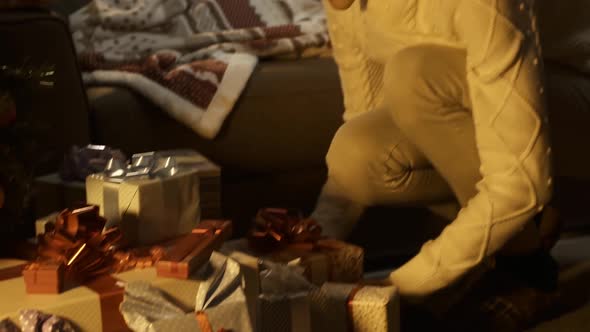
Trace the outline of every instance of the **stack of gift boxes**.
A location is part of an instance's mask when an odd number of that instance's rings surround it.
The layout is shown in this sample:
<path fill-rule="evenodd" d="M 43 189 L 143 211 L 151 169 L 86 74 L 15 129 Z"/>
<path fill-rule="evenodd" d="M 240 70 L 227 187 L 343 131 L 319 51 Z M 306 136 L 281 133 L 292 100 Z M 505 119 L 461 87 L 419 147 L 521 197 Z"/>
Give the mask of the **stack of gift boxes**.
<path fill-rule="evenodd" d="M 38 326 L 69 322 L 83 331 L 168 331 L 172 330 L 221 331 L 399 331 L 399 297 L 395 288 L 362 285 L 364 254 L 362 248 L 343 242 L 323 237 L 319 225 L 294 210 L 261 208 L 246 239 L 231 239 L 231 221 L 211 218 L 220 216 L 220 169 L 197 153 L 188 151 L 169 151 L 134 155 L 129 162 L 110 159 L 102 172 L 88 175 L 85 186 L 87 202 L 40 219 L 37 225 L 39 258 L 33 262 L 0 260 L 0 292 L 4 300 L 0 304 L 0 330 L 10 325 L 15 330 L 29 328 L 32 309 L 36 314 Z"/>

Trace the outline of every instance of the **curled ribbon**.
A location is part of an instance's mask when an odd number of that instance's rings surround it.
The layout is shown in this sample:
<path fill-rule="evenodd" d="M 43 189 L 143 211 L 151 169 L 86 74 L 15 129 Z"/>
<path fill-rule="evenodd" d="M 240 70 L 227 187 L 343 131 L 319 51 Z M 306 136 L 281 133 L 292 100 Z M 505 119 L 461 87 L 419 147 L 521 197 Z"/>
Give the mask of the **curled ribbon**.
<path fill-rule="evenodd" d="M 174 154 L 166 154 L 166 152 L 148 152 L 133 155 L 130 164 L 120 158 L 111 158 L 108 162 L 105 168 L 105 174 L 108 180 L 114 182 L 121 182 L 128 179 L 140 177 L 147 177 L 152 178 L 157 177 L 164 178 L 173 176 L 181 170 L 181 165 L 178 165 L 177 158 Z"/>
<path fill-rule="evenodd" d="M 298 210 L 269 208 L 259 210 L 255 219 L 254 229 L 250 232 L 249 236 L 250 244 L 253 248 L 264 251 L 272 250 L 290 245 L 299 244 L 305 244 L 313 247 L 322 238 L 321 233 L 322 229 L 314 220 L 307 218 L 303 218 L 302 213 Z"/>
<path fill-rule="evenodd" d="M 47 224 L 46 232 L 39 236 L 38 252 L 39 256 L 37 264 L 42 264 L 46 262 L 64 264 L 66 279 L 73 279 L 82 282 L 104 274 L 124 271 L 138 267 L 148 267 L 153 265 L 157 260 L 163 256 L 164 249 L 159 247 L 150 248 L 148 253 L 143 253 L 137 250 L 125 252 L 120 250 L 123 245 L 123 238 L 120 230 L 116 227 L 103 231 L 106 220 L 99 216 L 99 207 L 92 205 L 86 205 L 71 209 L 66 209 L 58 215 L 55 225 Z"/>
<path fill-rule="evenodd" d="M 82 206 L 74 209 L 67 209 L 61 212 L 57 218 L 55 225 L 46 229 L 47 232 L 39 237 L 39 263 L 48 260 L 62 264 L 66 267 L 66 275 L 84 279 L 93 277 L 107 272 L 113 264 L 112 258 L 108 251 L 113 249 L 120 240 L 121 234 L 115 229 L 103 234 L 102 230 L 106 220 L 98 215 L 98 206 Z"/>
<path fill-rule="evenodd" d="M 196 312 L 195 313 L 195 317 L 197 321 L 202 332 L 213 332 L 213 329 L 211 324 L 205 311 L 198 311 Z M 221 328 L 216 331 L 218 332 L 231 332 L 233 331 Z"/>

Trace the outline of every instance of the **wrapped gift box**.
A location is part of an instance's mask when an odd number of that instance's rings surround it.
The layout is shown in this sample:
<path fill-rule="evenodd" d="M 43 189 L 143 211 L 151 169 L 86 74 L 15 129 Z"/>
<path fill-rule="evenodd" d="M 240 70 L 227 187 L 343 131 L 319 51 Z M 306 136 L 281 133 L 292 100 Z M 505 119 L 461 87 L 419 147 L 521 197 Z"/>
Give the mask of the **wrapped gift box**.
<path fill-rule="evenodd" d="M 193 298 L 193 304 L 189 307 L 180 305 L 162 295 L 159 288 L 146 285 L 144 281 L 132 282 L 126 284 L 125 297 L 120 309 L 127 322 L 135 331 L 218 331 L 253 332 L 242 284 L 242 278 L 239 264 L 233 260 L 219 253 L 213 252 L 207 266 L 197 272 L 202 279 L 197 294 Z"/>
<path fill-rule="evenodd" d="M 221 168 L 217 165 L 198 153 L 193 151 L 170 151 L 166 154 L 174 155 L 181 165 L 189 165 L 199 173 L 200 182 L 199 191 L 201 214 L 202 218 L 209 219 L 216 219 L 222 217 L 221 208 Z M 34 183 L 36 195 L 35 206 L 35 215 L 38 217 L 50 214 L 81 202 L 86 202 L 86 193 L 85 183 L 80 181 L 63 181 L 58 173 L 52 173 L 43 176 L 37 177 Z"/>
<path fill-rule="evenodd" d="M 241 265 L 245 282 L 245 293 L 248 299 L 249 310 L 252 316 L 253 325 L 259 332 L 274 331 L 311 331 L 315 332 L 338 331 L 346 332 L 350 331 L 361 332 L 400 332 L 399 295 L 395 287 L 386 287 L 360 286 L 356 284 L 326 283 L 321 287 L 313 287 L 308 291 L 302 288 L 303 282 L 283 276 L 277 278 L 285 283 L 275 286 L 272 292 L 265 290 L 265 282 L 262 275 L 264 260 L 236 251 L 229 255 Z M 286 268 L 285 264 L 277 264 Z"/>
<path fill-rule="evenodd" d="M 25 287 L 25 282 L 23 277 L 14 277 L 0 281 L 0 291 L 3 295 L 3 299 L 10 299 L 10 301 L 0 301 L 0 318 L 10 318 L 13 322 L 18 322 L 18 312 L 22 309 L 36 309 L 45 312 L 61 316 L 77 324 L 82 330 L 89 331 L 99 331 L 103 330 L 118 331 L 124 330 L 125 324 L 121 325 L 122 319 L 117 319 L 116 315 L 103 315 L 101 304 L 108 301 L 117 296 L 116 289 L 113 289 L 114 283 L 107 288 L 102 295 L 88 287 L 78 287 L 57 295 L 33 295 L 27 294 Z M 107 324 L 112 322 L 113 326 L 107 326 Z M 107 289 L 111 291 L 109 295 Z"/>
<path fill-rule="evenodd" d="M 201 202 L 201 214 L 203 219 L 215 219 L 222 218 L 221 207 L 221 168 L 201 154 L 193 150 L 171 150 L 167 151 L 159 151 L 158 155 L 162 157 L 173 157 L 179 167 L 190 167 L 198 172 L 200 180 L 200 187 L 199 191 Z"/>
<path fill-rule="evenodd" d="M 278 264 L 267 261 L 263 261 L 259 263 L 260 271 L 259 275 L 260 281 L 260 294 L 258 295 L 257 318 L 257 324 L 260 332 L 272 332 L 276 331 L 295 332 L 302 332 L 311 331 L 311 319 L 310 294 L 316 287 L 309 282 L 303 274 L 303 269 L 299 266 L 287 266 L 283 264 Z"/>
<path fill-rule="evenodd" d="M 248 311 L 252 325 L 253 331 L 259 331 L 257 319 L 258 305 L 258 296 L 260 293 L 260 268 L 259 264 L 260 262 L 259 258 L 235 251 L 237 252 L 232 252 L 227 256 L 239 263 L 244 281 L 244 293 L 246 297 L 246 302 L 248 307 Z"/>
<path fill-rule="evenodd" d="M 202 279 L 198 266 L 194 266 L 193 273 L 180 280 L 159 276 L 153 264 L 171 254 L 178 253 L 178 250 L 205 257 L 199 261 L 205 264 L 212 253 L 193 241 L 183 241 L 186 236 L 151 247 L 135 248 L 117 252 L 103 251 L 105 247 L 116 248 L 122 238 L 116 228 L 101 233 L 105 220 L 98 216 L 98 207 L 90 205 L 66 210 L 60 213 L 52 230 L 39 237 L 38 251 L 40 255 L 37 261 L 29 264 L 19 261 L 10 261 L 0 260 L 0 294 L 12 300 L 0 302 L 0 319 L 7 317 L 13 320 L 21 309 L 33 309 L 63 317 L 79 325 L 85 331 L 126 331 L 125 324 L 118 310 L 124 294 L 122 285 L 136 281 L 141 281 L 161 290 L 177 304 L 183 308 L 194 308 L 197 302 L 197 292 Z M 216 248 L 231 234 L 231 221 L 207 220 L 191 231 L 197 236 L 197 240 L 201 240 L 205 237 L 211 239 L 210 246 Z M 136 268 L 127 272 L 107 274 L 111 271 L 123 271 Z"/>
<path fill-rule="evenodd" d="M 159 276 L 186 279 L 209 260 L 213 251 L 219 249 L 223 242 L 231 236 L 232 229 L 232 225 L 231 221 L 214 220 L 205 220 L 198 225 L 192 232 L 181 237 L 176 242 L 156 264 L 157 272 Z"/>
<path fill-rule="evenodd" d="M 0 260 L 0 293 L 3 299 L 10 299 L 10 301 L 0 301 L 0 319 L 9 318 L 14 322 L 18 322 L 18 312 L 22 309 L 34 309 L 63 317 L 75 323 L 84 331 L 102 331 L 111 332 L 129 331 L 119 311 L 119 305 L 123 298 L 123 286 L 125 282 L 138 281 L 145 281 L 162 290 L 180 305 L 189 308 L 194 307 L 198 288 L 201 281 L 195 277 L 191 279 L 182 280 L 158 277 L 155 268 L 148 268 L 140 270 L 134 270 L 110 276 L 101 277 L 83 286 L 67 290 L 61 294 L 49 295 L 27 294 L 24 279 L 20 274 L 23 268 L 23 262 Z"/>
<path fill-rule="evenodd" d="M 118 224 L 128 241 L 133 245 L 146 245 L 155 243 L 188 233 L 195 227 L 200 218 L 199 178 L 197 170 L 190 170 L 181 172 L 173 176 L 161 178 L 132 178 L 119 183 L 110 181 L 104 174 L 95 174 L 88 177 L 86 181 L 87 203 L 100 206 L 100 215 L 106 218 L 111 225 Z"/>
<path fill-rule="evenodd" d="M 48 263 L 44 264 L 30 264 L 25 267 L 23 271 L 23 276 L 25 283 L 27 293 L 32 294 L 57 294 L 61 293 L 63 289 L 64 273 L 65 265 L 58 263 Z"/>
<path fill-rule="evenodd" d="M 244 292 L 246 296 L 248 308 L 254 330 L 259 332 L 290 331 L 304 332 L 311 331 L 311 290 L 315 288 L 303 275 L 303 268 L 299 266 L 287 266 L 266 261 L 239 251 L 230 252 L 229 257 L 239 263 L 244 279 Z"/>
<path fill-rule="evenodd" d="M 157 276 L 156 268 L 147 268 L 149 269 L 133 270 L 115 275 L 116 278 L 124 282 L 139 281 L 146 281 L 158 288 L 168 295 L 180 305 L 187 308 L 194 308 L 195 304 L 195 300 L 199 285 L 202 281 L 201 276 L 196 272 L 187 279 L 177 279 Z"/>
<path fill-rule="evenodd" d="M 307 293 L 295 293 L 282 296 L 267 296 L 261 295 L 258 300 L 258 322 L 259 332 L 273 332 L 277 331 L 292 332 L 304 332 L 311 331 L 310 304 L 310 299 Z M 327 329 L 323 331 L 331 331 L 333 330 Z"/>
<path fill-rule="evenodd" d="M 364 250 L 360 247 L 341 241 L 329 239 L 321 240 L 314 245 L 305 244 L 288 246 L 268 253 L 263 253 L 257 252 L 250 247 L 246 239 L 237 239 L 225 243 L 221 250 L 222 252 L 229 253 L 237 251 L 241 252 L 264 259 L 279 263 L 301 265 L 305 270 L 305 274 L 310 281 L 316 285 L 321 285 L 328 281 L 351 283 L 359 281 L 362 277 L 364 265 Z"/>
<path fill-rule="evenodd" d="M 332 331 L 337 332 L 400 332 L 399 302 L 399 295 L 396 287 L 385 287 L 363 286 L 352 284 L 325 283 L 320 289 L 311 292 L 311 306 L 312 328 L 314 332 Z"/>

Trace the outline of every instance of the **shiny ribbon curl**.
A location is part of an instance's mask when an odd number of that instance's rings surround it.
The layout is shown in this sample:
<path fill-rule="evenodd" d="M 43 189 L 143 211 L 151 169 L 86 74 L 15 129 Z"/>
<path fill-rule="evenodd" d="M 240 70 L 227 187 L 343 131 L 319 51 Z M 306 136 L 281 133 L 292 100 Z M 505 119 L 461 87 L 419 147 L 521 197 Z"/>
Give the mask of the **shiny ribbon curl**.
<path fill-rule="evenodd" d="M 178 156 L 171 152 L 162 151 L 164 152 L 150 152 L 135 154 L 132 157 L 130 163 L 120 158 L 111 158 L 106 165 L 104 172 L 107 180 L 113 182 L 122 182 L 129 179 L 136 178 L 165 178 L 173 176 L 187 166 L 179 165 L 177 159 Z"/>
<path fill-rule="evenodd" d="M 120 250 L 124 245 L 122 232 L 116 227 L 103 231 L 106 220 L 99 216 L 99 207 L 92 205 L 84 205 L 76 208 L 63 210 L 58 216 L 55 225 L 47 224 L 46 232 L 39 236 L 38 255 L 37 262 L 30 264 L 31 269 L 45 262 L 63 264 L 65 268 L 65 279 L 83 282 L 105 274 L 125 271 L 135 268 L 143 268 L 151 266 L 163 256 L 164 249 L 160 247 L 154 247 L 142 251 L 138 249 L 127 251 Z"/>
<path fill-rule="evenodd" d="M 102 145 L 88 145 L 83 147 L 73 146 L 66 154 L 59 172 L 62 179 L 69 181 L 85 181 L 86 177 L 92 174 L 104 172 L 111 159 L 126 160 L 127 158 L 121 151 Z"/>
<path fill-rule="evenodd" d="M 202 332 L 213 332 L 213 329 L 211 324 L 205 311 L 198 311 L 196 312 L 195 313 L 195 317 L 197 321 Z M 216 331 L 219 332 L 232 332 L 232 330 L 228 330 L 223 328 L 221 328 Z"/>
<path fill-rule="evenodd" d="M 320 225 L 312 219 L 304 218 L 299 210 L 289 209 L 266 208 L 258 211 L 255 220 L 254 227 L 248 236 L 250 245 L 254 249 L 262 251 L 270 251 L 294 245 L 302 248 L 311 250 L 316 249 L 318 243 L 322 238 L 321 234 L 322 230 Z"/>

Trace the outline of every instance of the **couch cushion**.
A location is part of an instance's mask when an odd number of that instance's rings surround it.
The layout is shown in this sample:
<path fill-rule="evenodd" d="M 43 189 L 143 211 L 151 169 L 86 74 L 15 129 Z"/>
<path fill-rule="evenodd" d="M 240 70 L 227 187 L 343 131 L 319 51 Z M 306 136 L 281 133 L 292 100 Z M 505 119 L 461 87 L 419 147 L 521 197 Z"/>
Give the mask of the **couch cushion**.
<path fill-rule="evenodd" d="M 155 149 L 182 148 L 192 148 L 202 152 L 231 172 L 241 172 L 264 173 L 276 171 L 290 171 L 308 168 L 322 167 L 331 138 L 341 123 L 343 108 L 337 69 L 332 59 L 320 58 L 291 61 L 270 61 L 260 63 L 234 109 L 224 124 L 220 133 L 214 140 L 203 139 L 149 102 L 129 89 L 121 87 L 94 87 L 88 89 L 93 121 L 93 140 L 97 143 L 110 145 L 131 153 Z"/>

